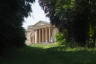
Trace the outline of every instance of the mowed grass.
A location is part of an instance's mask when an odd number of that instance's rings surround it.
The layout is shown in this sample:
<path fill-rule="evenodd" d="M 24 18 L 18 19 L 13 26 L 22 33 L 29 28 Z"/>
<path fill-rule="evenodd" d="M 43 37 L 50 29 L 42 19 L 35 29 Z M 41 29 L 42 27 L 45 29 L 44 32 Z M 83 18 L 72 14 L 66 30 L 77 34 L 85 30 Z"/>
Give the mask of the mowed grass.
<path fill-rule="evenodd" d="M 0 64 L 96 64 L 96 51 L 95 47 L 94 49 L 92 48 L 88 49 L 90 48 L 66 48 L 63 46 L 59 46 L 56 44 L 35 44 L 31 46 L 27 46 L 23 48 L 18 49 L 8 50 L 5 52 L 3 57 L 0 57 Z"/>
<path fill-rule="evenodd" d="M 41 48 L 46 49 L 54 47 L 62 46 L 57 43 L 50 43 L 52 44 L 48 43 L 50 44 L 32 44 L 31 47 Z"/>

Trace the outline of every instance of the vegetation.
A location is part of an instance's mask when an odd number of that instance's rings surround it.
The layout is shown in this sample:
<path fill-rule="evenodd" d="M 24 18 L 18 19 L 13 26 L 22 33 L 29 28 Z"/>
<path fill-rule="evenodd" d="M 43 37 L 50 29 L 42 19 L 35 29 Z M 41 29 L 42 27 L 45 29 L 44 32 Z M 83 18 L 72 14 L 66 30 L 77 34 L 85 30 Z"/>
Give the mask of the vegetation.
<path fill-rule="evenodd" d="M 42 44 L 44 45 L 38 44 L 34 44 L 30 47 L 24 46 L 25 36 L 25 30 L 21 27 L 24 20 L 24 17 L 27 17 L 31 11 L 31 4 L 29 3 L 33 3 L 34 0 L 1 0 L 0 3 L 0 64 L 94 64 L 96 63 L 95 58 L 96 60 L 96 48 L 87 48 L 90 47 L 95 47 L 96 41 L 96 12 L 95 14 L 96 8 L 96 0 L 39 0 L 39 2 L 41 6 L 47 15 L 50 19 L 52 24 L 56 26 L 59 29 L 60 33 L 61 34 L 57 34 L 57 41 L 61 43 L 65 43 L 71 42 L 71 47 L 73 44 L 73 47 L 73 48 L 64 46 L 65 45 L 58 45 L 57 43 L 53 44 Z M 74 48 L 74 47 L 77 46 L 78 46 L 77 48 Z M 22 47 L 23 48 L 18 48 L 18 47 Z M 80 45 L 81 47 L 79 48 Z M 3 55 L 2 53 L 3 51 Z M 66 42 L 65 41 L 66 39 Z"/>
<path fill-rule="evenodd" d="M 96 4 L 95 6 L 96 1 L 94 0 L 39 0 L 39 2 L 42 8 L 44 9 L 45 13 L 47 13 L 47 15 L 50 19 L 52 24 L 54 24 L 59 30 L 61 32 L 64 34 L 65 34 L 65 30 L 63 29 L 66 29 L 67 35 L 63 37 L 66 37 L 66 40 L 68 40 L 72 42 L 73 43 L 75 43 L 79 45 L 77 46 L 82 46 L 95 47 L 95 43 L 96 37 L 95 33 L 96 31 L 95 32 L 96 28 L 96 18 L 95 20 L 96 14 L 95 15 L 96 8 Z"/>
<path fill-rule="evenodd" d="M 63 34 L 59 32 L 59 34 L 58 32 L 55 36 L 56 38 L 56 42 L 58 42 L 62 45 L 66 45 L 66 41 Z"/>
<path fill-rule="evenodd" d="M 2 52 L 5 48 L 16 47 L 20 47 L 24 46 L 25 38 L 26 40 L 25 35 L 25 31 L 22 27 L 22 24 L 24 20 L 24 17 L 26 17 L 30 14 L 28 13 L 32 11 L 31 10 L 30 2 L 32 2 L 35 0 L 1 0 L 0 3 L 0 51 Z"/>
<path fill-rule="evenodd" d="M 29 47 L 25 47 L 20 49 L 16 49 L 18 48 L 12 50 L 12 48 L 9 52 L 9 50 L 5 52 L 4 56 L 2 57 L 0 57 L 0 64 L 95 64 L 96 62 L 96 48 L 89 48 L 91 49 L 87 48 L 64 48 L 64 46 L 59 47 L 61 46 L 50 47 L 49 45 L 49 48 L 44 48 L 43 46 L 43 49 L 41 44 L 41 48 L 39 48 L 34 45 L 35 46 Z"/>
<path fill-rule="evenodd" d="M 56 42 L 57 43 L 53 43 L 49 44 L 51 43 L 47 44 L 35 44 L 29 45 L 32 47 L 41 48 L 45 49 L 53 47 L 62 46 L 60 44 Z"/>

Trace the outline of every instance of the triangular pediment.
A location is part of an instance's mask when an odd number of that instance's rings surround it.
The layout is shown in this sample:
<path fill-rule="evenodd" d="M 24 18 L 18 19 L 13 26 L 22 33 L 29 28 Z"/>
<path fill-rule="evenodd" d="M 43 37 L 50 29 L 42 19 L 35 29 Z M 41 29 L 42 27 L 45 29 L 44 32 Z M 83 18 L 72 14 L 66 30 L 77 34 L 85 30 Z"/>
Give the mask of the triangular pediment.
<path fill-rule="evenodd" d="M 38 22 L 34 25 L 29 26 L 28 29 L 36 29 L 41 28 L 50 27 L 51 26 L 50 22 L 38 21 L 40 22 Z"/>
<path fill-rule="evenodd" d="M 51 24 L 50 23 L 42 21 L 40 21 L 34 25 L 34 27 L 37 26 L 47 25 Z"/>

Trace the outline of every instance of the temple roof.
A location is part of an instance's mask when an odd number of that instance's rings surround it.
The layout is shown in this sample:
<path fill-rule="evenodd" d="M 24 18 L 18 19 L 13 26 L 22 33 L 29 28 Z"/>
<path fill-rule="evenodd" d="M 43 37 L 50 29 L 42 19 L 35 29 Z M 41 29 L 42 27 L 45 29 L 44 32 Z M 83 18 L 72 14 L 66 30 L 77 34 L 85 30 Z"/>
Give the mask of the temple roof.
<path fill-rule="evenodd" d="M 49 27 L 51 25 L 50 22 L 40 21 L 36 23 L 37 24 L 31 25 L 27 28 L 29 29 L 36 29 L 44 27 Z"/>
<path fill-rule="evenodd" d="M 47 25 L 51 24 L 49 22 L 41 21 L 37 22 L 34 26 L 38 26 Z"/>

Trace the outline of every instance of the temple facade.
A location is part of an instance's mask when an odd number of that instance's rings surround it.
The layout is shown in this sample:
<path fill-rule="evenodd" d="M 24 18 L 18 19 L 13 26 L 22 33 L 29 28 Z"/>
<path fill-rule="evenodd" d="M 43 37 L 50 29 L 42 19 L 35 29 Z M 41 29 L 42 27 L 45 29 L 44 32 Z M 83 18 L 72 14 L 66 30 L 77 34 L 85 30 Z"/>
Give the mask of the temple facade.
<path fill-rule="evenodd" d="M 27 37 L 26 44 L 29 45 L 39 43 L 52 43 L 56 41 L 56 40 L 55 36 L 58 31 L 58 30 L 54 25 L 53 27 L 50 23 L 42 21 L 40 21 L 34 25 L 28 27 L 27 31 L 26 32 L 26 39 Z"/>

